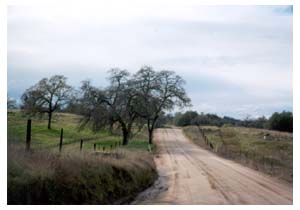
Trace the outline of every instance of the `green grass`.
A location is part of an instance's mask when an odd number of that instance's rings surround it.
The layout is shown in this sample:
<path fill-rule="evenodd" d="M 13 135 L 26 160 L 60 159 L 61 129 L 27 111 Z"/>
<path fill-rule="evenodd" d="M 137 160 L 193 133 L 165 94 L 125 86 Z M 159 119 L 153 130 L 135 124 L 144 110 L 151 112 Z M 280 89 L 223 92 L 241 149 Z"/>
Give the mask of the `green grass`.
<path fill-rule="evenodd" d="M 291 133 L 282 132 L 251 128 L 237 127 L 226 127 L 202 126 L 202 128 L 209 141 L 213 146 L 212 151 L 223 157 L 235 160 L 246 165 L 258 170 L 260 170 L 269 174 L 277 176 L 288 181 L 292 182 L 293 174 L 293 139 Z M 209 149 L 211 148 L 204 143 L 197 126 L 188 126 L 183 128 L 186 135 L 193 141 L 200 146 Z M 269 134 L 268 139 L 264 139 L 265 134 Z"/>
<path fill-rule="evenodd" d="M 111 148 L 110 146 L 122 141 L 122 135 L 112 135 L 107 131 L 102 131 L 95 133 L 90 129 L 86 128 L 79 131 L 78 124 L 81 116 L 65 113 L 54 113 L 51 129 L 47 129 L 47 117 L 40 118 L 38 117 L 32 117 L 31 142 L 31 149 L 52 149 L 57 150 L 59 145 L 61 128 L 63 128 L 63 150 L 69 151 L 72 150 L 79 150 L 81 138 L 84 142 L 83 149 L 91 150 L 96 142 L 97 145 L 97 149 L 103 149 L 104 145 L 106 150 Z M 10 143 L 25 144 L 27 120 L 29 117 L 24 115 L 19 111 L 11 111 L 8 115 L 8 142 Z M 142 132 L 135 137 L 129 140 L 129 144 L 123 147 L 125 149 L 135 150 L 134 149 L 144 150 L 148 149 L 147 135 Z M 151 145 L 152 149 L 155 146 Z"/>

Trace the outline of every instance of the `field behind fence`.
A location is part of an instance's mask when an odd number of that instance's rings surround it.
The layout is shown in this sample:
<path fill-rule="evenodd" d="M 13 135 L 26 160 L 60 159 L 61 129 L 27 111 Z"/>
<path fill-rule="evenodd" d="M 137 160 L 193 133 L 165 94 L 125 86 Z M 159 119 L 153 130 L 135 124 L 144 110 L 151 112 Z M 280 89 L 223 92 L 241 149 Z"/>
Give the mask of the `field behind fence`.
<path fill-rule="evenodd" d="M 133 137 L 125 147 L 122 146 L 122 136 L 117 132 L 112 134 L 107 131 L 103 131 L 95 133 L 88 129 L 84 129 L 79 132 L 78 128 L 78 124 L 80 117 L 76 115 L 64 113 L 56 113 L 53 118 L 52 129 L 47 129 L 47 120 L 44 118 L 34 117 L 29 120 L 28 116 L 23 115 L 20 111 L 16 111 L 8 113 L 8 144 L 22 144 L 28 149 L 37 150 L 44 149 L 58 151 L 88 151 L 109 152 L 118 148 L 149 150 L 146 133 L 142 132 Z M 154 149 L 152 145 L 150 149 Z"/>
<path fill-rule="evenodd" d="M 293 176 L 293 142 L 291 133 L 280 132 L 261 129 L 234 127 L 196 126 L 188 126 L 183 128 L 185 134 L 193 141 L 200 146 L 214 152 L 223 157 L 234 160 L 250 167 L 281 178 L 290 182 L 292 182 Z"/>

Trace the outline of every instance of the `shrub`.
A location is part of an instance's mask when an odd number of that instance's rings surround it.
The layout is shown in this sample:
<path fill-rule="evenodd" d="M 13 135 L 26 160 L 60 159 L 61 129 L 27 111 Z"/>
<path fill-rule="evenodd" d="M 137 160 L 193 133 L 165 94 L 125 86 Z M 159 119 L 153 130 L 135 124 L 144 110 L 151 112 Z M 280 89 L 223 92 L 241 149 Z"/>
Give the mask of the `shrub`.
<path fill-rule="evenodd" d="M 177 126 L 184 126 L 191 125 L 193 120 L 198 116 L 198 113 L 194 111 L 188 111 L 186 112 L 178 118 L 178 121 L 176 123 Z"/>
<path fill-rule="evenodd" d="M 280 113 L 275 112 L 270 118 L 266 124 L 266 127 L 269 129 L 281 131 L 293 132 L 293 115 L 291 112 L 287 112 L 283 111 L 284 112 Z"/>

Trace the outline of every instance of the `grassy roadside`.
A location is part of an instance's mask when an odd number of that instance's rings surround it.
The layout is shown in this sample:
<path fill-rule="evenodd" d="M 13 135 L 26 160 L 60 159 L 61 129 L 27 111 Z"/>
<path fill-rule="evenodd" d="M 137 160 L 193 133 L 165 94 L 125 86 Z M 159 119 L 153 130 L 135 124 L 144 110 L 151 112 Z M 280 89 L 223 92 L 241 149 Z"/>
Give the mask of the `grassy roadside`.
<path fill-rule="evenodd" d="M 152 154 L 148 152 L 148 145 L 146 137 L 143 133 L 137 135 L 131 140 L 127 146 L 113 147 L 111 151 L 110 146 L 121 141 L 121 136 L 116 134 L 112 135 L 107 132 L 94 133 L 87 128 L 79 132 L 77 128 L 79 116 L 63 113 L 58 113 L 54 115 L 53 125 L 51 130 L 47 130 L 47 119 L 32 118 L 32 137 L 31 152 L 24 152 L 26 131 L 26 123 L 27 117 L 23 116 L 21 112 L 16 111 L 8 114 L 8 204 L 120 204 L 125 203 L 133 199 L 137 194 L 153 184 L 157 176 Z M 61 128 L 64 128 L 64 142 L 62 152 L 58 152 L 59 137 Z M 82 153 L 79 149 L 81 138 L 84 140 Z M 96 142 L 97 146 L 97 151 L 95 154 L 93 146 Z M 103 152 L 103 146 L 107 147 Z"/>
<path fill-rule="evenodd" d="M 185 135 L 198 145 L 204 148 L 209 149 L 214 152 L 223 157 L 234 160 L 247 166 L 263 172 L 283 179 L 289 182 L 293 182 L 293 147 L 292 134 L 289 133 L 260 129 L 237 127 L 226 127 L 204 126 L 201 127 L 213 147 L 211 148 L 205 144 L 197 126 L 188 126 L 183 128 Z M 269 134 L 265 140 L 264 138 L 264 134 Z"/>
<path fill-rule="evenodd" d="M 86 153 L 80 154 L 76 152 L 65 153 L 61 155 L 53 152 L 44 152 L 36 151 L 30 154 L 26 154 L 23 149 L 10 148 L 8 158 L 8 204 L 120 204 L 125 203 L 131 200 L 140 192 L 147 188 L 155 181 L 156 177 L 155 165 L 150 154 L 146 152 L 135 152 L 117 153 L 107 156 L 100 154 L 96 155 L 91 153 Z"/>
<path fill-rule="evenodd" d="M 78 123 L 80 119 L 80 116 L 66 113 L 55 113 L 53 117 L 52 128 L 51 130 L 47 129 L 47 117 L 40 118 L 38 117 L 32 117 L 31 142 L 31 149 L 49 149 L 57 151 L 58 149 L 61 128 L 64 128 L 63 149 L 67 151 L 74 150 L 79 150 L 81 138 L 84 141 L 83 146 L 83 150 L 92 150 L 95 143 L 97 144 L 97 148 L 102 149 L 104 145 L 108 150 L 111 145 L 115 145 L 115 143 L 119 143 L 123 138 L 117 133 L 111 134 L 107 131 L 103 131 L 96 133 L 92 132 L 90 129 L 86 128 L 80 131 L 78 129 Z M 25 144 L 27 116 L 23 115 L 21 111 L 15 110 L 17 111 L 10 111 L 8 115 L 8 128 L 7 132 L 8 136 L 8 143 L 19 144 Z M 147 135 L 142 132 L 134 136 L 134 138 L 130 140 L 128 145 L 123 148 L 134 149 L 147 150 L 148 148 Z"/>

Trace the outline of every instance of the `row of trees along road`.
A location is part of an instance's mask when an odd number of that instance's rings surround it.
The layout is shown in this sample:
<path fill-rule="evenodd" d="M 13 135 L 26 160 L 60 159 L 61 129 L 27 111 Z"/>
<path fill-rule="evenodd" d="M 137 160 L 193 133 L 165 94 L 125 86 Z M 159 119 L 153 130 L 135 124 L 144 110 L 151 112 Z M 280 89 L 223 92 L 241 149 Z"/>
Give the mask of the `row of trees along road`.
<path fill-rule="evenodd" d="M 146 125 L 148 131 L 149 143 L 152 144 L 153 132 L 157 124 L 160 117 L 164 112 L 173 110 L 176 106 L 182 107 L 190 105 L 190 100 L 183 87 L 185 83 L 183 79 L 172 71 L 163 70 L 161 71 L 154 71 L 151 67 L 145 66 L 132 76 L 127 70 L 111 69 L 108 73 L 109 86 L 105 88 L 99 88 L 92 85 L 90 81 L 83 81 L 80 91 L 76 92 L 70 86 L 66 84 L 66 78 L 62 76 L 54 76 L 49 79 L 43 79 L 35 85 L 25 91 L 22 97 L 23 105 L 24 110 L 31 113 L 48 113 L 48 128 L 51 129 L 51 119 L 52 113 L 69 103 L 78 107 L 79 113 L 82 117 L 79 128 L 83 128 L 90 125 L 95 132 L 105 128 L 112 129 L 114 125 L 121 127 L 123 138 L 123 145 L 126 145 L 133 131 L 133 127 L 137 127 L 141 128 Z"/>

